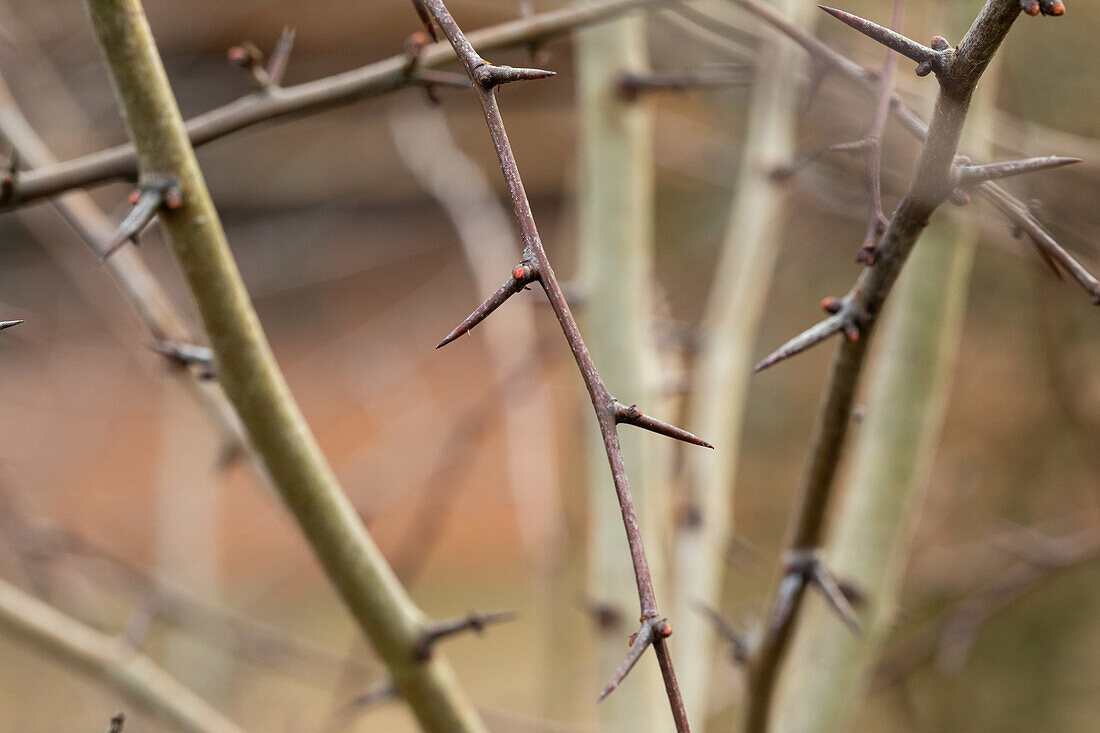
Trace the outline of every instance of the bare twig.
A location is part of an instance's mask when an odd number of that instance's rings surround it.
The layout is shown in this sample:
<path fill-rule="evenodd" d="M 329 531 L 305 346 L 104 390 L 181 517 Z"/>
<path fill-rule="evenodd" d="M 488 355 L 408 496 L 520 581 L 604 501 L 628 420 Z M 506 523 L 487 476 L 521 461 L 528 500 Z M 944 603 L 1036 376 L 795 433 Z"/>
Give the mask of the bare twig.
<path fill-rule="evenodd" d="M 604 384 L 584 342 L 543 247 L 512 149 L 504 126 L 496 96 L 496 86 L 505 81 L 526 78 L 543 78 L 549 74 L 538 70 L 502 67 L 489 63 L 475 50 L 441 0 L 423 0 L 430 14 L 454 48 L 473 85 L 484 114 L 509 190 L 514 213 L 522 235 L 524 247 L 521 275 L 525 276 L 530 267 L 530 276 L 539 281 L 557 317 L 583 377 L 600 427 L 624 521 L 634 567 L 641 610 L 641 627 L 631 647 L 640 653 L 650 645 L 654 646 L 661 666 L 667 692 L 678 732 L 689 730 L 665 638 L 672 628 L 660 616 L 616 431 L 616 402 Z M 519 280 L 513 271 L 511 280 Z M 621 672 L 628 672 L 632 662 Z"/>
<path fill-rule="evenodd" d="M 402 53 L 382 61 L 332 76 L 292 86 L 261 90 L 193 118 L 186 123 L 186 131 L 193 146 L 198 146 L 253 125 L 289 116 L 315 112 L 384 94 L 417 81 L 406 72 L 408 56 Z M 134 178 L 138 172 L 136 151 L 132 144 L 126 144 L 21 174 L 12 184 L 6 196 L 0 196 L 0 208 L 14 206 L 41 198 L 119 178 Z M 655 0 L 605 0 L 597 4 L 578 5 L 500 24 L 470 34 L 471 45 L 485 52 L 528 44 L 556 36 L 578 27 L 599 21 L 631 8 L 659 1 Z M 424 48 L 419 62 L 422 69 L 435 68 L 453 60 L 454 54 L 446 43 L 441 42 Z"/>
<path fill-rule="evenodd" d="M 879 98 L 880 89 L 874 78 L 860 66 L 801 29 L 770 5 L 759 0 L 730 0 L 736 5 L 741 7 L 788 36 L 828 70 L 854 83 L 864 91 Z M 1057 244 L 1026 205 L 1010 195 L 993 182 L 989 180 L 978 187 L 979 193 L 994 204 L 1015 225 L 1026 231 L 1044 259 L 1052 258 L 1054 251 L 1066 263 L 1065 267 L 1086 290 L 1096 303 L 1100 305 L 1100 286 L 1079 262 Z M 896 93 L 891 96 L 890 113 L 907 132 L 923 142 L 929 132 L 926 124 L 904 104 Z"/>
<path fill-rule="evenodd" d="M 438 733 L 481 733 L 486 729 L 440 654 L 429 660 L 418 660 L 416 654 L 424 618 L 392 572 L 342 490 L 303 417 L 275 361 L 229 247 L 173 95 L 147 21 L 138 0 L 88 0 L 96 36 L 106 56 L 118 98 L 145 177 L 172 175 L 179 181 L 183 205 L 161 215 L 163 227 L 205 325 L 217 362 L 219 380 L 247 429 L 274 482 L 330 580 L 390 671 L 391 677 L 423 728 Z"/>
<path fill-rule="evenodd" d="M 669 91 L 680 92 L 697 89 L 745 87 L 752 83 L 752 68 L 748 66 L 736 66 L 732 68 L 716 70 L 698 70 L 683 72 L 621 72 L 618 84 L 620 93 L 625 99 L 634 100 L 643 94 L 661 91 Z"/>
<path fill-rule="evenodd" d="M 908 256 L 935 209 L 949 198 L 954 188 L 951 177 L 956 151 L 972 94 L 979 79 L 1021 11 L 1017 0 L 988 0 L 957 49 L 938 51 L 934 60 L 888 34 L 879 33 L 891 46 L 931 63 L 940 83 L 940 91 L 922 151 L 910 184 L 883 237 L 876 265 L 864 271 L 847 297 L 859 305 L 867 320 L 860 326 L 860 339 L 842 343 L 835 356 L 800 488 L 788 552 L 812 552 L 821 545 L 831 491 L 851 417 L 856 390 L 868 350 L 869 333 Z M 780 617 L 781 623 L 768 629 L 751 663 L 745 725 L 746 731 L 766 731 L 779 669 L 790 642 L 805 588 L 803 583 L 790 594 L 790 612 L 775 614 L 789 600 L 779 593 L 773 598 L 771 618 Z"/>

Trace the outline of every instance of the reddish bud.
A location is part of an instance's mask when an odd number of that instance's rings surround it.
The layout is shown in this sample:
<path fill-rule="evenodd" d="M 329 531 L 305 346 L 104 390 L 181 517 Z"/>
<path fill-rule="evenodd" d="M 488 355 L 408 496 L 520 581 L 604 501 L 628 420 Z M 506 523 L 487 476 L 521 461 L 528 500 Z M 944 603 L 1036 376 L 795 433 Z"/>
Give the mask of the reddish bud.
<path fill-rule="evenodd" d="M 183 199 L 182 192 L 175 188 L 171 188 L 164 194 L 164 204 L 167 209 L 174 210 L 183 206 Z"/>
<path fill-rule="evenodd" d="M 1040 11 L 1040 6 L 1038 0 L 1021 0 L 1021 4 L 1023 12 L 1030 16 L 1037 16 Z"/>
<path fill-rule="evenodd" d="M 944 37 L 936 35 L 932 38 L 930 44 L 931 48 L 936 51 L 943 51 L 950 48 L 950 43 Z"/>
<path fill-rule="evenodd" d="M 529 273 L 525 265 L 517 265 L 512 273 L 513 278 L 517 280 L 526 280 L 529 275 Z"/>
<path fill-rule="evenodd" d="M 821 302 L 821 308 L 826 312 L 832 314 L 838 313 L 842 308 L 842 303 L 840 299 L 833 297 L 826 297 Z"/>
<path fill-rule="evenodd" d="M 663 619 L 654 625 L 654 630 L 657 636 L 661 638 L 667 638 L 672 635 L 672 625 L 665 619 Z"/>
<path fill-rule="evenodd" d="M 132 206 L 137 204 L 141 196 L 141 192 L 139 190 L 135 190 L 129 194 L 128 199 L 129 204 Z"/>

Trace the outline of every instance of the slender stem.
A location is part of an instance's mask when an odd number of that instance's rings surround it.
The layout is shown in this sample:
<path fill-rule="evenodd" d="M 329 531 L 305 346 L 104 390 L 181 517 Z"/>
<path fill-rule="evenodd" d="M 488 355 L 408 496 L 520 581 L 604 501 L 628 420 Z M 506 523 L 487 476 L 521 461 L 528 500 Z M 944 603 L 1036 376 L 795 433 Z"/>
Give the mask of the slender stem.
<path fill-rule="evenodd" d="M 539 280 L 555 314 L 576 361 L 593 406 L 610 467 L 633 563 L 643 626 L 661 623 L 652 579 L 616 430 L 615 401 L 604 384 L 587 348 L 543 247 L 497 102 L 494 75 L 501 67 L 494 67 L 477 53 L 441 0 L 424 0 L 424 4 L 436 23 L 450 42 L 470 78 L 479 101 L 508 187 L 513 210 L 524 244 L 524 258 L 535 262 Z M 677 731 L 689 731 L 675 674 L 664 674 L 665 685 Z M 667 644 L 657 644 L 658 654 L 671 671 L 671 660 L 667 655 Z"/>
<path fill-rule="evenodd" d="M 135 704 L 167 719 L 176 727 L 189 733 L 242 733 L 239 727 L 175 679 L 148 657 L 128 647 L 120 640 L 102 633 L 90 627 L 0 579 L 0 628 L 37 651 L 42 652 L 120 693 Z"/>
<path fill-rule="evenodd" d="M 377 96 L 417 83 L 416 77 L 408 73 L 409 58 L 405 53 L 355 69 L 290 87 L 273 87 L 255 92 L 193 118 L 186 123 L 187 133 L 193 145 L 198 146 L 253 125 L 289 116 L 316 112 Z M 132 178 L 138 174 L 138 159 L 134 145 L 129 143 L 20 175 L 14 183 L 10 195 L 0 199 L 0 208 L 14 206 L 75 188 L 81 188 L 119 178 Z M 470 34 L 471 46 L 487 51 L 527 45 L 566 33 L 576 27 L 596 22 L 628 9 L 659 0 L 605 0 L 599 3 L 578 5 L 504 23 Z M 453 60 L 455 55 L 445 41 L 422 48 L 416 68 L 435 68 Z"/>
<path fill-rule="evenodd" d="M 1021 11 L 1017 0 L 988 0 L 976 20 L 938 76 L 941 88 L 923 147 L 909 187 L 884 234 L 876 265 L 863 272 L 850 294 L 865 310 L 866 321 L 857 340 L 842 342 L 835 354 L 800 487 L 792 530 L 786 544 L 789 551 L 811 551 L 819 547 L 824 533 L 827 507 L 846 436 L 859 378 L 864 364 L 875 321 L 906 260 L 936 208 L 951 195 L 950 172 L 973 91 L 985 69 Z M 779 669 L 789 645 L 805 590 L 800 589 L 782 623 L 766 632 L 750 665 L 748 694 L 744 722 L 746 731 L 766 731 Z"/>
<path fill-rule="evenodd" d="M 94 28 L 106 56 L 144 176 L 174 175 L 184 195 L 181 207 L 161 213 L 163 227 L 203 319 L 217 363 L 219 379 L 246 426 L 275 483 L 335 587 L 389 669 L 396 686 L 426 731 L 484 731 L 484 725 L 457 685 L 452 672 L 439 655 L 421 662 L 415 653 L 423 630 L 423 617 L 394 576 L 333 475 L 280 372 L 236 266 L 195 156 L 139 0 L 88 0 Z"/>

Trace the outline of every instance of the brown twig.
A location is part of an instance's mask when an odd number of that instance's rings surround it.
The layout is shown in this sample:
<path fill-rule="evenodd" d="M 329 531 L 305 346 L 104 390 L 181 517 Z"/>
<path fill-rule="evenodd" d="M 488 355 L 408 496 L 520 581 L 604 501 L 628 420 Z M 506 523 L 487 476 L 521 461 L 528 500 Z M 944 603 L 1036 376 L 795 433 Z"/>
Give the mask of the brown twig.
<path fill-rule="evenodd" d="M 514 69 L 494 65 L 484 59 L 473 47 L 441 0 L 423 0 L 433 19 L 453 46 L 474 87 L 508 186 L 513 209 L 524 243 L 523 258 L 501 290 L 479 308 L 485 315 L 511 294 L 519 283 L 537 279 L 557 317 L 585 383 L 598 421 L 622 513 L 634 568 L 641 611 L 641 627 L 633 639 L 628 657 L 616 672 L 601 698 L 613 689 L 648 647 L 653 645 L 658 657 L 677 730 L 682 732 L 689 729 L 666 640 L 672 628 L 660 615 L 617 435 L 618 403 L 605 386 L 585 344 L 543 247 L 496 99 L 496 87 L 505 81 L 545 78 L 551 74 L 535 69 Z"/>
<path fill-rule="evenodd" d="M 1017 0 L 988 0 L 956 50 L 927 49 L 937 54 L 935 59 L 888 34 L 870 28 L 873 36 L 921 63 L 931 63 L 941 88 L 913 178 L 883 237 L 876 265 L 864 271 L 844 301 L 857 302 L 865 319 L 859 326 L 860 339 L 843 342 L 836 353 L 814 432 L 811 449 L 800 486 L 792 531 L 787 544 L 788 553 L 813 553 L 821 545 L 832 488 L 845 439 L 873 325 L 908 256 L 936 208 L 950 197 L 953 190 L 952 173 L 959 139 L 976 84 L 1021 11 Z M 766 731 L 779 669 L 789 646 L 805 589 L 805 582 L 794 583 L 788 572 L 772 600 L 770 617 L 779 621 L 767 629 L 750 665 L 745 722 L 745 731 Z"/>
<path fill-rule="evenodd" d="M 315 112 L 384 94 L 420 82 L 406 73 L 407 54 L 401 53 L 384 60 L 342 73 L 289 87 L 268 87 L 197 116 L 186 122 L 186 130 L 192 145 L 196 147 L 247 127 L 289 116 Z M 0 195 L 0 208 L 9 208 L 76 188 L 82 188 L 121 178 L 134 179 L 137 174 L 137 159 L 134 146 L 128 143 L 63 162 L 21 173 L 4 195 Z M 638 6 L 654 3 L 659 0 L 606 0 L 598 4 L 573 6 L 501 24 L 469 34 L 470 43 L 485 52 L 524 45 L 556 36 Z M 445 42 L 424 47 L 419 64 L 422 69 L 438 67 L 454 59 L 454 53 Z"/>
<path fill-rule="evenodd" d="M 828 70 L 854 83 L 865 92 L 879 98 L 880 89 L 874 77 L 857 64 L 804 31 L 770 5 L 759 0 L 730 0 L 736 5 L 751 13 L 789 37 Z M 1096 303 L 1100 305 L 1100 286 L 1077 260 L 1057 244 L 1026 205 L 1009 194 L 991 180 L 978 186 L 979 193 L 997 207 L 1016 226 L 1026 231 L 1044 259 L 1054 256 L 1086 290 Z M 928 126 L 894 93 L 891 97 L 889 112 L 908 132 L 923 143 L 928 133 Z"/>

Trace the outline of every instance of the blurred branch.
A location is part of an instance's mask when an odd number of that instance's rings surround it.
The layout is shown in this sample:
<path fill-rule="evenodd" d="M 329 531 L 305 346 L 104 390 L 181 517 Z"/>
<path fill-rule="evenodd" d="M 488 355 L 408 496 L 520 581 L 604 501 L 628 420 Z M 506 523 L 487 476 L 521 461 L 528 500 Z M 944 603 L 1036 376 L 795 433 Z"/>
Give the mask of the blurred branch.
<path fill-rule="evenodd" d="M 315 112 L 373 97 L 411 85 L 419 85 L 416 75 L 409 72 L 409 55 L 401 53 L 382 61 L 328 77 L 288 87 L 269 86 L 193 118 L 186 123 L 186 132 L 192 144 L 198 146 L 253 125 L 289 116 Z M 133 178 L 139 173 L 137 152 L 132 144 L 125 144 L 25 173 L 14 178 L 4 195 L 0 195 L 0 209 L 119 178 Z M 627 9 L 661 0 L 605 0 L 599 3 L 573 6 L 501 24 L 470 34 L 472 45 L 486 52 L 527 45 L 566 33 L 576 27 L 597 22 Z M 454 53 L 445 41 L 424 47 L 418 54 L 416 69 L 432 69 L 454 60 Z"/>
<path fill-rule="evenodd" d="M 952 173 L 956 151 L 971 98 L 979 80 L 1021 11 L 1017 0 L 988 0 L 964 38 L 954 50 L 936 51 L 938 60 L 930 66 L 941 87 L 922 150 L 909 187 L 898 206 L 883 237 L 875 265 L 865 270 L 842 302 L 844 308 L 852 307 L 852 324 L 856 330 L 839 347 L 834 358 L 799 491 L 792 529 L 786 544 L 789 556 L 815 551 L 821 545 L 833 485 L 845 441 L 860 376 L 866 360 L 872 328 L 907 259 L 934 211 L 953 194 Z M 772 701 L 780 667 L 788 649 L 804 597 L 806 582 L 796 584 L 780 623 L 769 627 L 754 655 L 749 671 L 745 731 L 766 731 L 773 708 Z M 770 605 L 772 619 L 780 604 L 788 602 L 777 590 Z M 785 575 L 778 587 L 783 590 L 792 576 Z"/>
<path fill-rule="evenodd" d="M 1090 529 L 1055 538 L 1041 538 L 1040 545 L 1045 558 L 1020 561 L 1002 572 L 987 584 L 972 591 L 956 602 L 949 611 L 882 658 L 876 666 L 871 692 L 875 693 L 900 683 L 923 665 L 933 660 L 939 660 L 944 669 L 955 671 L 960 669 L 981 629 L 992 620 L 1067 572 L 1100 559 L 1100 530 Z M 1026 527 L 1012 538 L 1001 538 L 1021 547 L 1035 542 L 1035 531 Z"/>
<path fill-rule="evenodd" d="M 732 535 L 734 492 L 752 355 L 773 275 L 783 249 L 782 236 L 786 219 L 788 187 L 771 172 L 794 154 L 800 88 L 791 82 L 805 66 L 796 49 L 775 33 L 762 39 L 748 109 L 748 120 L 741 160 L 734 180 L 729 215 L 702 322 L 702 346 L 694 368 L 689 413 L 695 426 L 723 449 L 712 453 L 694 452 L 684 457 L 685 495 L 684 519 L 677 528 L 675 573 L 678 628 L 686 701 L 693 720 L 706 721 L 713 697 L 711 685 L 717 648 L 713 626 L 695 608 L 720 608 L 726 555 Z M 817 18 L 813 5 L 796 0 L 780 0 L 775 7 L 792 12 L 792 21 L 803 28 Z"/>
<path fill-rule="evenodd" d="M 431 660 L 417 660 L 416 651 L 424 627 L 422 615 L 390 570 L 334 476 L 302 416 L 276 362 L 240 276 L 184 126 L 147 21 L 138 0 L 89 0 L 88 4 L 97 38 L 104 51 L 130 134 L 136 146 L 144 178 L 175 177 L 183 196 L 179 208 L 161 211 L 160 220 L 208 331 L 221 383 L 245 424 L 275 483 L 331 581 L 389 669 L 394 682 L 425 730 L 484 732 L 484 725 L 458 686 L 450 669 L 438 654 Z"/>
<path fill-rule="evenodd" d="M 617 434 L 617 404 L 600 377 L 544 250 L 500 112 L 495 91 L 500 84 L 518 80 L 547 78 L 551 73 L 536 69 L 520 69 L 492 64 L 480 56 L 463 33 L 441 0 L 423 0 L 429 13 L 451 43 L 471 80 L 482 109 L 509 191 L 514 213 L 524 242 L 523 260 L 515 268 L 496 296 L 492 296 L 477 312 L 495 308 L 508 289 L 537 280 L 542 287 L 557 317 L 589 393 L 606 450 L 629 543 L 641 610 L 641 625 L 632 651 L 652 645 L 657 653 L 677 730 L 683 732 L 689 729 L 666 640 L 671 631 L 669 623 L 661 618 Z M 620 668 L 623 673 L 630 670 L 631 663 Z M 451 334 L 459 335 L 464 325 Z"/>
<path fill-rule="evenodd" d="M 657 407 L 656 385 L 661 367 L 653 334 L 654 302 L 654 185 L 653 140 L 654 112 L 650 105 L 638 104 L 621 84 L 624 78 L 649 74 L 646 16 L 631 14 L 599 26 L 580 30 L 573 37 L 578 135 L 576 190 L 577 278 L 586 294 L 581 318 L 593 360 L 600 365 L 600 378 L 635 400 Z M 616 496 L 606 490 L 605 448 L 600 430 L 589 423 L 584 440 L 588 511 L 585 588 L 588 598 L 598 606 L 624 609 L 635 580 L 633 569 L 620 555 L 622 513 Z M 638 531 L 649 540 L 647 563 L 658 586 L 667 575 L 662 537 L 667 526 L 669 460 L 664 460 L 672 444 L 662 443 L 657 451 L 649 437 L 634 431 L 618 436 L 624 465 L 630 469 L 632 497 L 641 523 Z M 662 712 L 660 683 L 654 675 L 639 676 L 598 709 L 598 728 L 609 733 L 647 733 L 668 730 L 667 714 Z M 620 669 L 619 680 L 630 668 L 622 665 L 624 628 L 617 624 L 597 625 L 593 648 L 597 675 Z M 646 651 L 650 635 L 638 634 L 630 648 L 634 662 Z M 634 408 L 634 425 L 644 418 Z M 601 699 L 616 686 L 609 682 Z"/>
<path fill-rule="evenodd" d="M 147 656 L 136 652 L 122 642 L 89 627 L 0 579 L 0 628 L 23 643 L 113 688 L 136 704 L 169 720 L 179 729 L 193 733 L 241 733 L 241 729 L 172 677 Z"/>
<path fill-rule="evenodd" d="M 195 339 L 167 294 L 136 252 L 131 248 L 112 257 L 103 265 L 154 341 L 189 343 Z M 85 243 L 97 258 L 101 258 L 108 252 L 114 229 L 110 220 L 85 192 L 74 191 L 52 200 L 53 206 Z M 27 163 L 36 168 L 48 166 L 57 161 L 23 115 L 0 76 L 0 132 Z M 201 376 L 190 369 L 172 369 L 171 373 L 179 379 L 212 420 L 227 443 L 226 455 L 233 455 L 246 446 L 239 419 L 225 399 L 199 382 Z"/>
<path fill-rule="evenodd" d="M 1025 204 L 1010 195 L 994 182 L 986 180 L 977 187 L 978 192 L 992 203 L 1016 226 L 1024 230 L 1044 258 L 1056 261 L 1076 279 L 1096 303 L 1100 305 L 1100 283 L 1078 262 L 1055 241 Z M 730 0 L 733 4 L 744 9 L 791 38 L 828 71 L 856 84 L 860 88 L 877 99 L 881 99 L 881 90 L 875 75 L 791 23 L 784 15 L 760 0 Z M 890 98 L 889 113 L 903 128 L 920 141 L 924 142 L 930 128 L 894 93 Z"/>

